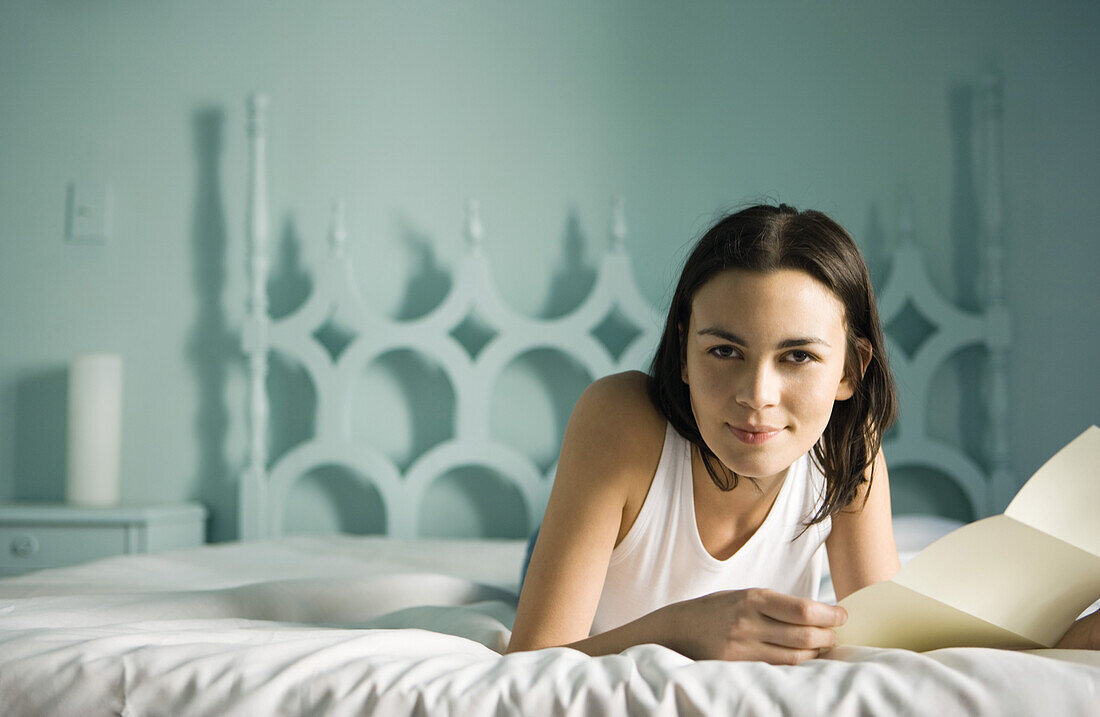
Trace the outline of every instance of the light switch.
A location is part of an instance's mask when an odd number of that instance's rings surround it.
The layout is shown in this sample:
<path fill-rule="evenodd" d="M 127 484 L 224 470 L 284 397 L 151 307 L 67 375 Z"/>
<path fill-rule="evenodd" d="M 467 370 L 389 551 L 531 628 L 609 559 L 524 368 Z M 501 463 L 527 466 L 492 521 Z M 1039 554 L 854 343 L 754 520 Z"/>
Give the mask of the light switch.
<path fill-rule="evenodd" d="M 105 244 L 111 235 L 111 186 L 104 182 L 74 181 L 69 184 L 66 223 L 66 237 L 69 242 L 85 244 Z"/>

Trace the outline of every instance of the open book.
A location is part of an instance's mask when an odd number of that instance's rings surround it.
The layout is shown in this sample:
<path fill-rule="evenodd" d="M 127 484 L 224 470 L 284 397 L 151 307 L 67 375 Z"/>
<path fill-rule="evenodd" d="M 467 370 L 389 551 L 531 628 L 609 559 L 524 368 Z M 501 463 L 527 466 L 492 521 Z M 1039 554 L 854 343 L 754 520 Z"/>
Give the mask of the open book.
<path fill-rule="evenodd" d="M 1003 514 L 970 523 L 939 539 L 918 554 L 890 580 L 865 587 L 837 603 L 849 612 L 848 622 L 836 630 L 839 644 L 904 648 L 919 651 L 962 646 L 1025 649 L 1053 647 L 1084 609 L 1100 597 L 1100 429 L 1093 425 L 1045 463 L 1019 491 Z"/>

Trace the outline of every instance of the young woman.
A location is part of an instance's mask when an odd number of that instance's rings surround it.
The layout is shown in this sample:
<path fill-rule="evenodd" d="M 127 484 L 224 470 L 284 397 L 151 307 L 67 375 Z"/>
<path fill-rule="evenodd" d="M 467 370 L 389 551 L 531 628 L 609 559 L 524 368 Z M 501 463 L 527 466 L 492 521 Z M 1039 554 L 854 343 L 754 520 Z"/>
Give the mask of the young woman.
<path fill-rule="evenodd" d="M 891 578 L 900 567 L 892 529 L 888 478 L 880 441 L 896 417 L 897 401 L 870 279 L 858 249 L 844 229 L 820 212 L 759 204 L 723 218 L 703 236 L 684 265 L 650 375 L 630 371 L 597 380 L 580 396 L 566 429 L 556 478 L 523 586 L 508 652 L 564 645 L 595 655 L 615 653 L 635 644 L 659 643 L 695 659 L 760 660 L 791 665 L 816 657 L 836 644 L 835 628 L 846 621 L 845 609 L 816 601 L 825 544 L 837 600 L 869 584 Z M 1100 617 L 1096 613 L 1074 625 L 1059 647 L 1100 647 Z"/>

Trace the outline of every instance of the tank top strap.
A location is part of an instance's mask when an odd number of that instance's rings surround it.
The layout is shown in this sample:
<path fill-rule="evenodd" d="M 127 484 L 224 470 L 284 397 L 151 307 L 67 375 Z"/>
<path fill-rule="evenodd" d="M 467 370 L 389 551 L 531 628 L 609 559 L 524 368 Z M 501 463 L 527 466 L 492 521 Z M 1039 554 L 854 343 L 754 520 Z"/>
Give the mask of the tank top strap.
<path fill-rule="evenodd" d="M 678 507 L 680 478 L 685 454 L 690 467 L 690 443 L 679 434 L 670 422 L 666 422 L 666 428 L 660 458 L 646 495 L 635 521 L 619 545 L 615 547 L 611 559 L 612 563 L 622 559 L 634 550 L 643 537 L 650 533 L 651 523 L 666 521 Z"/>

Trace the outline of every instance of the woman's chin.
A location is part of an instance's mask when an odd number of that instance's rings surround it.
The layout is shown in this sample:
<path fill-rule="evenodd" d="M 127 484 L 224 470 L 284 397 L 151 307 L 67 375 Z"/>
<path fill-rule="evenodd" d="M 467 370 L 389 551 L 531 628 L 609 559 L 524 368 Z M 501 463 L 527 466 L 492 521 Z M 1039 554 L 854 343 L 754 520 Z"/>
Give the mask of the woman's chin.
<path fill-rule="evenodd" d="M 722 461 L 726 468 L 739 476 L 755 479 L 764 480 L 776 477 L 784 473 L 791 462 L 750 460 L 740 459 L 729 461 Z"/>

